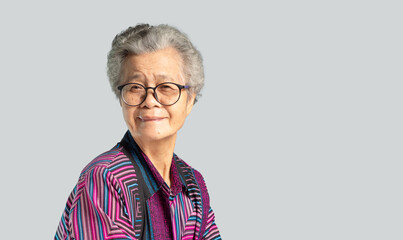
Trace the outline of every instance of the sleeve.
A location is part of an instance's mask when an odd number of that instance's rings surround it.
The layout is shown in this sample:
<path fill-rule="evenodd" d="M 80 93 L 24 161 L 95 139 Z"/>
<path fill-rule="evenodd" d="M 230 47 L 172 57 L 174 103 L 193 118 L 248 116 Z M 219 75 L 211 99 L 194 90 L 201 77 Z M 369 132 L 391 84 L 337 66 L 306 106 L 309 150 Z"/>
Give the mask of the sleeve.
<path fill-rule="evenodd" d="M 217 240 L 222 239 L 220 235 L 220 233 L 216 225 L 215 220 L 215 216 L 213 211 L 211 207 L 210 207 L 208 215 L 208 218 L 205 232 L 202 238 L 204 240 Z"/>
<path fill-rule="evenodd" d="M 130 218 L 127 213 L 127 204 L 118 183 L 111 173 L 105 167 L 98 167 L 87 171 L 82 175 L 73 191 L 69 197 L 54 239 L 73 239 L 77 240 L 96 239 L 136 239 Z"/>
<path fill-rule="evenodd" d="M 217 226 L 215 222 L 215 216 L 213 211 L 210 205 L 210 198 L 205 181 L 201 173 L 194 169 L 196 179 L 200 184 L 201 182 L 200 189 L 203 193 L 203 194 L 207 196 L 207 199 L 209 211 L 207 217 L 206 229 L 203 235 L 202 240 L 218 240 L 222 239 L 219 231 Z"/>

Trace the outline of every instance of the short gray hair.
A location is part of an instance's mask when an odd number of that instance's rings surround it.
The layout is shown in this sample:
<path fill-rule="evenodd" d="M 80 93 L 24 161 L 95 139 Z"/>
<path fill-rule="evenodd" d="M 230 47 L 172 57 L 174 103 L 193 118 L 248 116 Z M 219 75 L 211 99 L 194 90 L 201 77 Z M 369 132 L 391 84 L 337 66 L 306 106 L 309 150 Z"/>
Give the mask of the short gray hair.
<path fill-rule="evenodd" d="M 129 55 L 139 55 L 156 51 L 166 48 L 171 47 L 177 50 L 181 57 L 183 62 L 183 76 L 184 74 L 186 84 L 190 86 L 190 90 L 196 95 L 195 103 L 200 96 L 200 92 L 204 84 L 204 70 L 202 57 L 200 53 L 193 45 L 185 33 L 181 32 L 177 28 L 164 24 L 155 26 L 151 26 L 147 24 L 139 24 L 134 27 L 130 27 L 119 34 L 115 37 L 112 43 L 112 47 L 108 55 L 107 68 L 107 72 L 111 87 L 117 98 L 120 98 L 119 91 L 117 88 L 122 82 L 121 76 L 122 70 L 122 66 Z"/>

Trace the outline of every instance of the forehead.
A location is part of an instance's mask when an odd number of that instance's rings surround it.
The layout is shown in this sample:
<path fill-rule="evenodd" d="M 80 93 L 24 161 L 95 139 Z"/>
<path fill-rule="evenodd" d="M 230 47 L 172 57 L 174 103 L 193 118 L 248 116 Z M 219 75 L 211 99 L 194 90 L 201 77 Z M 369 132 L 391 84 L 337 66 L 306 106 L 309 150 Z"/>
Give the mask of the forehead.
<path fill-rule="evenodd" d="M 151 78 L 155 78 L 158 76 L 159 78 L 176 77 L 182 73 L 182 60 L 178 52 L 173 48 L 166 48 L 154 52 L 146 53 L 139 55 L 130 55 L 126 60 L 123 66 L 123 76 L 127 81 L 127 78 L 131 77 L 142 78 L 140 77 Z"/>

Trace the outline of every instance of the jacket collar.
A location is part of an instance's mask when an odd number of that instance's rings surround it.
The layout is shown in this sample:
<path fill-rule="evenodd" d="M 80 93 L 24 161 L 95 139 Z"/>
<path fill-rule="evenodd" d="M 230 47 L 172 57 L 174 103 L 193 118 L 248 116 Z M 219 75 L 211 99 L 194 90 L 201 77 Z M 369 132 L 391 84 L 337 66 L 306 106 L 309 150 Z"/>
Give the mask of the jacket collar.
<path fill-rule="evenodd" d="M 163 179 L 150 160 L 142 151 L 138 145 L 134 140 L 129 131 L 127 131 L 120 143 L 126 151 L 128 156 L 132 162 L 135 166 L 140 172 L 144 181 L 144 196 L 147 200 L 156 192 L 161 188 L 165 188 L 163 189 L 168 192 L 168 188 Z M 176 195 L 182 191 L 182 188 L 186 188 L 187 191 L 189 191 L 194 180 L 193 174 L 188 174 L 191 173 L 191 168 L 181 160 L 174 153 L 170 171 L 171 175 L 171 187 L 172 195 Z"/>

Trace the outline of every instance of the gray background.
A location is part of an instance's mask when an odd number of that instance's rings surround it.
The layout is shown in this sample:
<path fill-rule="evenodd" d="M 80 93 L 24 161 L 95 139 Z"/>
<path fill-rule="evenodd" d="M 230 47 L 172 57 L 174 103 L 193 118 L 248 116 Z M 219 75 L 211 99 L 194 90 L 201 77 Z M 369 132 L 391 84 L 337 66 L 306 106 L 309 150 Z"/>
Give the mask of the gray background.
<path fill-rule="evenodd" d="M 119 1 L 107 3 L 96 1 L 2 1 L 0 5 L 1 153 L 1 239 L 52 239 L 67 198 L 78 178 L 81 169 L 93 158 L 119 141 L 126 130 L 119 106 L 110 89 L 106 76 L 106 56 L 113 38 L 120 31 L 139 22 L 172 24 L 187 33 L 205 57 L 206 85 L 203 94 L 179 135 L 176 152 L 204 175 L 208 185 L 217 222 L 224 239 L 402 239 L 403 210 L 402 177 L 402 65 L 403 61 L 402 6 L 396 1 L 268 1 L 216 2 L 166 1 L 154 2 Z"/>

